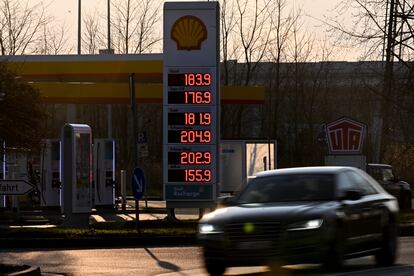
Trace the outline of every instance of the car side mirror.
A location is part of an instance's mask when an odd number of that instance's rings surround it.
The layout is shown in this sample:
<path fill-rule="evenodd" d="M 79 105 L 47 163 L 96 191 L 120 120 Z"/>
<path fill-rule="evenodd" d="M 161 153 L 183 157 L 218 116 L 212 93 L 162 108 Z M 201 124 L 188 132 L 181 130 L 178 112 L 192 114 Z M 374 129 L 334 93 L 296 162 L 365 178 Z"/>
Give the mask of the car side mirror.
<path fill-rule="evenodd" d="M 361 199 L 362 195 L 362 193 L 358 190 L 349 190 L 347 191 L 346 192 L 346 193 L 344 197 L 344 199 L 349 200 L 355 201 Z"/>

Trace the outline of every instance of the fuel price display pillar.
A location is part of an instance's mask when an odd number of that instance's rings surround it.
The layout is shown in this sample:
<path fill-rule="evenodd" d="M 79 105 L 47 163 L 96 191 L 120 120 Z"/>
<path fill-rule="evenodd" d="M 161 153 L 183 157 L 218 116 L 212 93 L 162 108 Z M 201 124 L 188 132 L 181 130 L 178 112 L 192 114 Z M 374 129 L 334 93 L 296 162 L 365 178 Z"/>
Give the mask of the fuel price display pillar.
<path fill-rule="evenodd" d="M 191 208 L 200 208 L 213 206 L 216 199 L 218 175 L 219 113 L 220 102 L 218 65 L 219 61 L 218 43 L 219 31 L 218 17 L 219 11 L 218 2 L 165 2 L 164 7 L 164 66 L 163 81 L 164 85 L 163 106 L 163 160 L 164 197 L 168 208 L 186 207 Z"/>

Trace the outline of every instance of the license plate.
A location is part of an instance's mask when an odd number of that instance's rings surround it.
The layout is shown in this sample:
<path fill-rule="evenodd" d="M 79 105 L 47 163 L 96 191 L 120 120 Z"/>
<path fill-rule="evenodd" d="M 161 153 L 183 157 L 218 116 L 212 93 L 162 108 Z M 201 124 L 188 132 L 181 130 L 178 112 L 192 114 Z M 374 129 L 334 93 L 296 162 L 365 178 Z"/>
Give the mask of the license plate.
<path fill-rule="evenodd" d="M 237 247 L 242 250 L 254 250 L 263 249 L 267 249 L 272 247 L 272 242 L 270 241 L 248 241 L 244 242 L 240 242 Z"/>

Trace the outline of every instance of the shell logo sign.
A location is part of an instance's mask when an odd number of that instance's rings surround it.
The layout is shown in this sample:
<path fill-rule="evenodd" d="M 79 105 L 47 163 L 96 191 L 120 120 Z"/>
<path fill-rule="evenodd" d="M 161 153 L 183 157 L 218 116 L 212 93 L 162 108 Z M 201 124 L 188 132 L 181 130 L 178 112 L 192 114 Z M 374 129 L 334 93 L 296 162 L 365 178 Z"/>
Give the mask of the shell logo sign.
<path fill-rule="evenodd" d="M 331 154 L 360 154 L 362 151 L 365 135 L 366 125 L 346 117 L 344 117 L 329 123 L 326 126 L 326 133 L 328 141 L 329 146 L 329 150 Z"/>
<path fill-rule="evenodd" d="M 173 25 L 171 31 L 171 36 L 172 40 L 176 42 L 178 50 L 200 50 L 202 42 L 207 39 L 207 29 L 205 25 L 198 17 L 192 16 L 187 15 L 179 18 Z"/>

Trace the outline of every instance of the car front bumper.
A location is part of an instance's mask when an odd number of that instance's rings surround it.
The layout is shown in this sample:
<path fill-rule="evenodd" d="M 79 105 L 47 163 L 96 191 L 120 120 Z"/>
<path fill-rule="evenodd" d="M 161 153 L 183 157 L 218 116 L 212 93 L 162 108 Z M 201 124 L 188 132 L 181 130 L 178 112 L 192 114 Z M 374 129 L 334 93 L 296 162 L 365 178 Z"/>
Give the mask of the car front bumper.
<path fill-rule="evenodd" d="M 324 229 L 317 229 L 313 230 L 293 231 L 285 231 L 276 240 L 258 240 L 245 238 L 235 241 L 231 239 L 225 234 L 199 235 L 199 241 L 203 248 L 204 257 L 206 260 L 224 262 L 226 266 L 241 266 L 264 265 L 275 262 L 286 264 L 309 263 L 319 263 L 326 257 L 329 246 L 329 237 Z"/>

